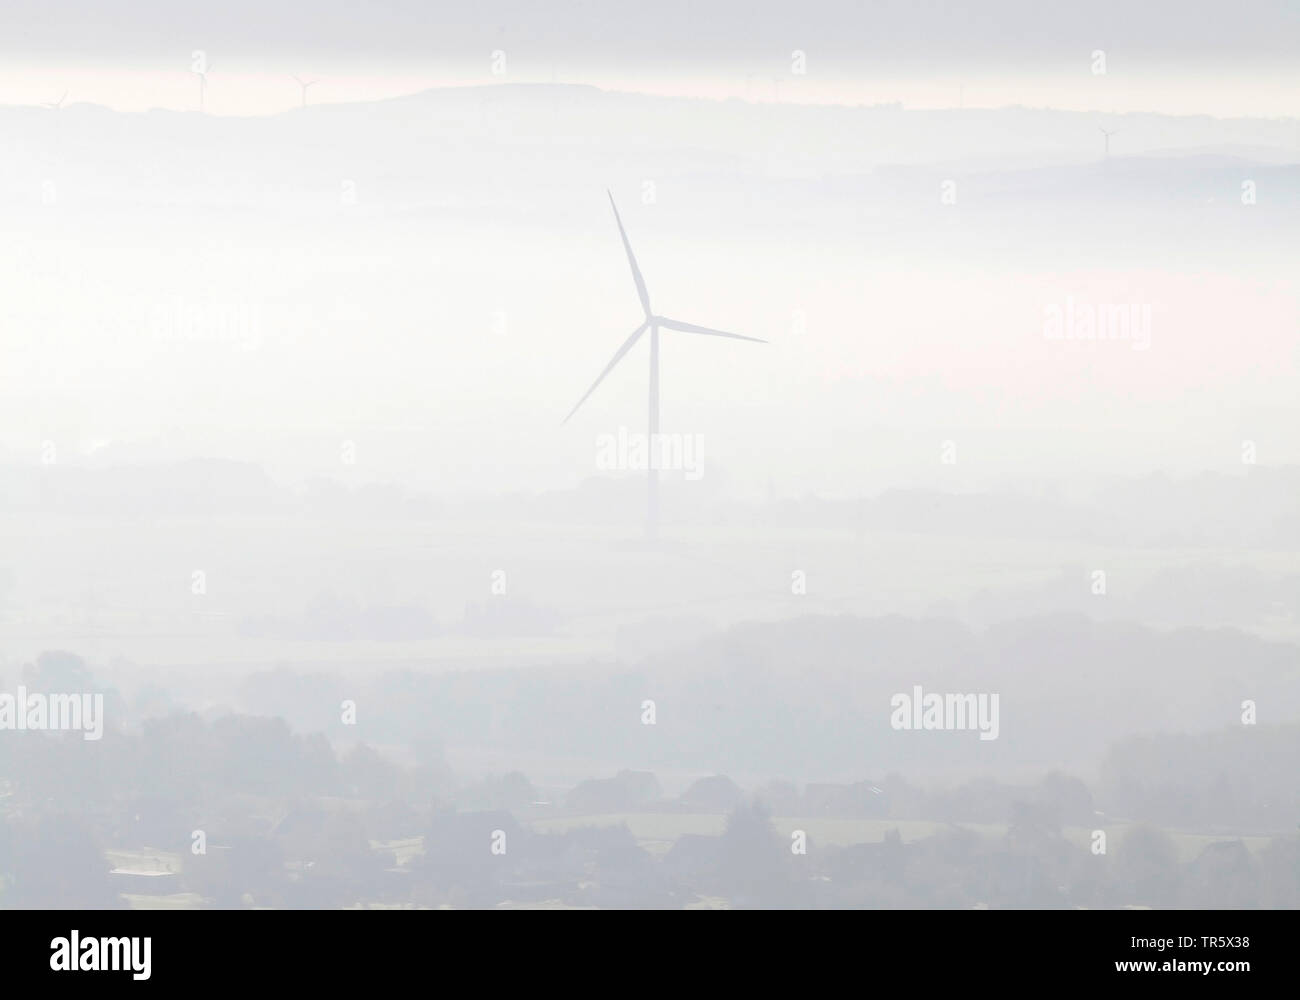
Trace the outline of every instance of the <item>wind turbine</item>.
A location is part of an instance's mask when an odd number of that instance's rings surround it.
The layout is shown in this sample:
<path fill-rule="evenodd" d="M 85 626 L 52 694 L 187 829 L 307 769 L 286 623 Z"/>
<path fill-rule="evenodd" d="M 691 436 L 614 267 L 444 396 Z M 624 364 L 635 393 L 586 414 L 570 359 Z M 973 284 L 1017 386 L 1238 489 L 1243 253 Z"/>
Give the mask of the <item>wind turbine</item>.
<path fill-rule="evenodd" d="M 43 102 L 44 107 L 55 110 L 59 110 L 66 99 L 68 95 L 66 90 L 56 102 Z"/>
<path fill-rule="evenodd" d="M 1099 127 L 1099 129 L 1105 138 L 1105 156 L 1109 158 L 1109 139 L 1112 135 L 1117 134 L 1119 130 L 1114 130 L 1108 131 Z"/>
<path fill-rule="evenodd" d="M 305 108 L 307 105 L 307 92 L 310 86 L 314 85 L 318 81 L 304 81 L 294 74 L 293 79 L 300 85 L 302 102 L 301 106 Z"/>
<path fill-rule="evenodd" d="M 644 317 L 642 322 L 621 345 L 605 368 L 562 422 L 566 424 L 598 386 L 645 332 L 650 330 L 649 391 L 647 459 L 648 486 L 647 501 L 647 534 L 651 539 L 657 534 L 659 470 L 655 462 L 657 438 L 659 431 L 659 332 L 661 328 L 674 331 L 764 343 L 761 339 L 704 327 L 669 318 L 653 313 L 647 289 L 611 193 L 607 190 Z"/>

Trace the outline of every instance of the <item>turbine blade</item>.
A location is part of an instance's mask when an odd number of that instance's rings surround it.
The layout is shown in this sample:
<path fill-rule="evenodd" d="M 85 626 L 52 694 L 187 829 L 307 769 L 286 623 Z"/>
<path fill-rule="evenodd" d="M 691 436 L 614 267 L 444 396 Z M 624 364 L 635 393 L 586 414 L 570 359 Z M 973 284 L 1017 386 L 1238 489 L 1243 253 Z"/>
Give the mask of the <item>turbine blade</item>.
<path fill-rule="evenodd" d="M 761 339 L 718 330 L 695 325 L 662 317 L 657 317 L 657 322 L 659 326 L 676 331 L 715 336 L 761 343 L 768 343 Z"/>
<path fill-rule="evenodd" d="M 638 296 L 647 317 L 651 315 L 651 308 L 646 287 L 622 223 L 611 193 L 607 189 L 607 194 L 611 204 L 634 279 Z"/>
<path fill-rule="evenodd" d="M 563 424 L 567 422 L 595 390 L 601 382 L 631 348 L 649 325 L 648 321 L 639 326 L 627 339 L 618 350 L 602 372 L 583 396 L 564 419 Z"/>

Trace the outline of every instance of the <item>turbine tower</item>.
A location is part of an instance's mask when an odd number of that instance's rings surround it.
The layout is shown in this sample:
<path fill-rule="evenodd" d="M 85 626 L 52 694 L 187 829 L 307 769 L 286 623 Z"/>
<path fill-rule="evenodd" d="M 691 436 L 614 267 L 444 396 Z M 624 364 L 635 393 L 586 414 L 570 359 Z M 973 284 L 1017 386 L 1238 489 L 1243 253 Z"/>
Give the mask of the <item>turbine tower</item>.
<path fill-rule="evenodd" d="M 310 87 L 314 85 L 317 81 L 313 80 L 309 81 L 305 81 L 294 75 L 291 77 L 300 85 L 301 91 L 301 105 L 304 109 L 307 105 L 307 92 Z"/>
<path fill-rule="evenodd" d="M 611 193 L 607 192 L 631 271 L 637 294 L 644 316 L 643 320 L 618 349 L 611 360 L 562 422 L 567 423 L 597 387 L 646 331 L 650 330 L 650 352 L 647 463 L 648 482 L 647 493 L 647 534 L 652 539 L 656 537 L 658 524 L 658 497 L 659 471 L 656 461 L 657 447 L 656 442 L 659 432 L 659 332 L 661 328 L 680 332 L 765 343 L 760 339 L 700 326 L 669 318 L 653 313 L 647 289 Z"/>
<path fill-rule="evenodd" d="M 205 109 L 205 105 L 207 84 L 207 75 L 211 70 L 212 67 L 208 64 L 201 70 L 192 70 L 199 78 L 200 103 L 199 108 L 200 113 L 204 113 Z"/>

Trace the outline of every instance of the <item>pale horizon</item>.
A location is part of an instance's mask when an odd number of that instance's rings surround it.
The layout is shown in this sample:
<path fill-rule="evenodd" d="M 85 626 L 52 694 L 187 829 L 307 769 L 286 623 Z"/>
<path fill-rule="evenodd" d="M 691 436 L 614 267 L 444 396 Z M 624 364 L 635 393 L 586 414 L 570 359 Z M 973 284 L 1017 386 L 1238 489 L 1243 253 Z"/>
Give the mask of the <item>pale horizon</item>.
<path fill-rule="evenodd" d="M 899 104 L 909 110 L 991 110 L 1025 108 L 1093 113 L 1100 115 L 1151 114 L 1229 118 L 1300 119 L 1300 72 L 1258 71 L 1257 78 L 1234 78 L 1227 88 L 1222 78 L 1171 80 L 1157 72 L 1123 73 L 1113 70 L 1098 78 L 1087 74 L 1087 53 L 1082 53 L 1083 73 L 1021 78 L 954 77 L 940 81 L 922 77 L 895 76 L 863 79 L 819 78 L 812 69 L 800 77 L 778 62 L 761 71 L 726 77 L 669 78 L 556 68 L 541 60 L 514 65 L 501 77 L 489 72 L 490 53 L 484 53 L 482 71 L 375 73 L 349 71 L 334 73 L 308 67 L 230 69 L 208 53 L 213 62 L 204 111 L 215 117 L 260 117 L 285 113 L 302 107 L 301 90 L 295 76 L 311 82 L 308 105 L 354 104 L 411 97 L 430 90 L 483 86 L 563 84 L 592 87 L 613 93 L 747 103 L 851 107 Z M 190 70 L 8 64 L 0 68 L 0 106 L 46 107 L 66 95 L 64 104 L 88 103 L 125 113 L 198 110 L 198 80 Z"/>

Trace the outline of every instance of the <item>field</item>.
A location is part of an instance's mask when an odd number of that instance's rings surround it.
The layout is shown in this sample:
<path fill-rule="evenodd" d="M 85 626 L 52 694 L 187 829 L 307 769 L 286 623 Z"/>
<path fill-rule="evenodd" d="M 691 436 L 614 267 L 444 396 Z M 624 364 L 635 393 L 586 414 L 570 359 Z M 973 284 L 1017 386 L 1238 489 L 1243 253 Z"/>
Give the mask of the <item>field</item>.
<path fill-rule="evenodd" d="M 531 821 L 530 828 L 539 833 L 557 833 L 581 828 L 626 825 L 642 848 L 658 857 L 668 852 L 679 837 L 689 834 L 715 836 L 723 833 L 726 817 L 721 814 L 701 814 L 640 812 L 545 818 Z M 882 842 L 889 831 L 896 830 L 905 844 L 938 834 L 952 825 L 936 821 L 912 820 L 773 817 L 773 826 L 787 839 L 795 829 L 805 830 L 812 844 L 841 846 Z M 143 849 L 138 850 L 116 849 L 105 852 L 115 868 L 180 872 L 183 857 L 177 853 Z M 1180 864 L 1192 861 L 1211 843 L 1240 839 L 1253 854 L 1269 844 L 1269 836 L 1231 837 L 1181 831 L 1168 831 L 1175 842 Z M 200 909 L 204 900 L 193 892 L 161 894 L 122 893 L 131 909 Z M 392 851 L 399 866 L 408 864 L 424 852 L 423 836 L 387 842 L 371 842 L 374 849 Z M 1008 828 L 1003 824 L 954 824 L 991 841 L 1004 836 Z M 1090 847 L 1091 831 L 1081 827 L 1066 827 L 1061 831 L 1065 839 L 1083 851 Z M 1126 824 L 1108 824 L 1107 829 L 1112 854 L 1128 828 Z M 512 904 L 511 908 L 568 908 L 556 901 Z M 701 899 L 690 908 L 726 908 L 726 901 Z M 381 906 L 374 903 L 370 908 L 411 908 L 406 905 Z"/>
<path fill-rule="evenodd" d="M 348 521 L 259 517 L 135 521 L 125 518 L 102 520 L 56 515 L 11 517 L 0 533 L 5 568 L 25 585 L 0 606 L 0 636 L 13 666 L 48 648 L 71 649 L 98 665 L 120 659 L 144 665 L 166 665 L 171 676 L 217 676 L 276 663 L 302 668 L 439 669 L 585 662 L 618 654 L 617 628 L 650 617 L 692 614 L 719 628 L 743 620 L 776 620 L 802 614 L 930 615 L 984 592 L 1009 594 L 1047 584 L 1066 566 L 1107 565 L 1113 598 L 1122 601 L 1163 568 L 1201 562 L 1247 565 L 1272 574 L 1291 569 L 1285 554 L 1208 548 L 1132 550 L 1066 540 L 949 537 L 814 527 L 757 530 L 755 525 L 673 526 L 658 551 L 636 545 L 639 522 L 595 528 L 556 524 L 392 521 L 352 531 Z M 320 592 L 331 591 L 360 604 L 409 604 L 427 608 L 445 629 L 457 625 L 468 601 L 488 598 L 492 571 L 505 567 L 510 596 L 552 609 L 562 617 L 555 636 L 473 638 L 449 632 L 427 639 L 337 641 L 240 635 L 239 624 L 251 616 L 274 614 L 291 621 Z M 1280 640 L 1300 637 L 1296 620 L 1262 620 L 1242 624 Z M 807 594 L 791 596 L 791 568 L 807 572 Z M 191 574 L 197 566 L 206 572 L 207 594 L 191 594 Z M 62 588 L 70 577 L 85 581 L 75 596 Z"/>
<path fill-rule="evenodd" d="M 622 813 L 534 820 L 531 827 L 540 832 L 557 832 L 589 826 L 626 825 L 643 848 L 653 853 L 666 853 L 682 834 L 717 835 L 723 832 L 725 816 L 718 814 Z M 773 817 L 773 826 L 787 839 L 795 829 L 804 830 L 812 843 L 839 846 L 881 842 L 889 831 L 896 830 L 904 843 L 910 843 L 940 833 L 951 824 L 926 820 L 858 819 Z M 1271 839 L 1266 836 L 1231 837 L 1168 830 L 1175 842 L 1181 864 L 1194 859 L 1209 844 L 1220 841 L 1240 839 L 1252 853 L 1261 850 Z M 958 828 L 971 831 L 988 840 L 1005 836 L 1006 825 L 959 823 Z M 1082 827 L 1066 827 L 1061 830 L 1063 838 L 1082 849 L 1089 849 L 1092 831 Z M 1106 829 L 1111 850 L 1122 841 L 1129 824 L 1109 824 Z"/>

